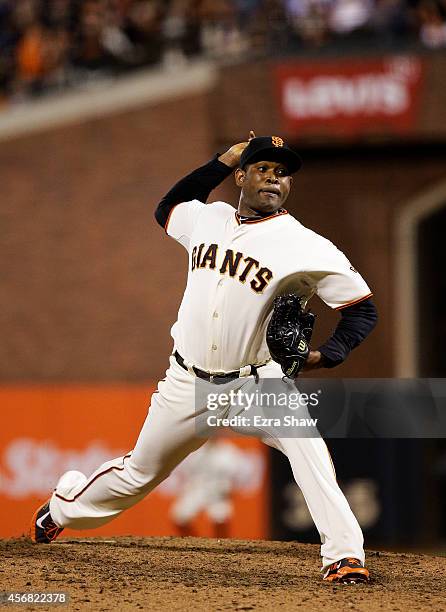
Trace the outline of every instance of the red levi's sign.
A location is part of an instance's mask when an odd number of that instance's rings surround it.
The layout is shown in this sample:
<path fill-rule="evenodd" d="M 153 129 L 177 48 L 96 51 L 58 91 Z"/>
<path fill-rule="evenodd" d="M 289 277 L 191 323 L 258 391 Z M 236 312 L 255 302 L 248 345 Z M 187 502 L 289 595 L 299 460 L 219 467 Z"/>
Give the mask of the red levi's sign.
<path fill-rule="evenodd" d="M 313 136 L 329 135 L 353 137 L 376 134 L 407 134 L 414 131 L 415 127 L 424 66 L 419 58 L 411 56 L 394 56 L 377 59 L 346 59 L 333 61 L 303 62 L 292 62 L 277 66 L 276 71 L 283 127 L 289 134 Z"/>

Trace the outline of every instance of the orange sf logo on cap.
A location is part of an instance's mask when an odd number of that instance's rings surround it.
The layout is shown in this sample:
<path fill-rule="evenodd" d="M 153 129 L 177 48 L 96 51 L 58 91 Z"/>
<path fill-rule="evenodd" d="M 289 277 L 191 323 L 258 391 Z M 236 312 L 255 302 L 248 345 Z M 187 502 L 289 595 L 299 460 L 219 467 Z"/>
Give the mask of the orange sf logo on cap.
<path fill-rule="evenodd" d="M 272 144 L 276 147 L 282 147 L 284 146 L 284 142 L 283 139 L 277 136 L 272 136 Z"/>

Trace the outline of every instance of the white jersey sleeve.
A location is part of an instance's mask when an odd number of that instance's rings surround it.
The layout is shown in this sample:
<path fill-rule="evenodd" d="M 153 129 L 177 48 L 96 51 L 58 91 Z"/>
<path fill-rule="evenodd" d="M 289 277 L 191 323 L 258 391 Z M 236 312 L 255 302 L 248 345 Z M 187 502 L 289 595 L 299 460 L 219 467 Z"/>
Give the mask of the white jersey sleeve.
<path fill-rule="evenodd" d="M 189 249 L 189 243 L 192 232 L 200 215 L 206 207 L 207 205 L 197 200 L 190 201 L 181 203 L 174 206 L 169 215 L 165 228 L 166 233 L 175 239 L 187 249 Z"/>
<path fill-rule="evenodd" d="M 341 309 L 359 302 L 372 296 L 372 292 L 365 281 L 356 269 L 352 265 L 345 255 L 330 241 L 323 239 L 318 250 L 318 270 L 311 271 L 309 275 L 312 279 L 316 294 L 328 305 L 334 309 Z"/>

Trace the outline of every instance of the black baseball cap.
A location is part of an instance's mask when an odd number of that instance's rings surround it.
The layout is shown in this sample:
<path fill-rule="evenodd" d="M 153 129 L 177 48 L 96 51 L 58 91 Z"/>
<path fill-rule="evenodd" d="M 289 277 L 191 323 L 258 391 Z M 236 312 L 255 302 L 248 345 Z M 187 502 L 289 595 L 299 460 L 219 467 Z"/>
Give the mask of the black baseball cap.
<path fill-rule="evenodd" d="M 247 164 L 254 163 L 258 161 L 280 161 L 286 166 L 291 174 L 296 172 L 302 167 L 302 160 L 298 154 L 284 143 L 283 139 L 277 136 L 267 136 L 263 137 L 256 137 L 251 140 L 243 152 L 240 159 L 240 167 L 242 168 Z"/>

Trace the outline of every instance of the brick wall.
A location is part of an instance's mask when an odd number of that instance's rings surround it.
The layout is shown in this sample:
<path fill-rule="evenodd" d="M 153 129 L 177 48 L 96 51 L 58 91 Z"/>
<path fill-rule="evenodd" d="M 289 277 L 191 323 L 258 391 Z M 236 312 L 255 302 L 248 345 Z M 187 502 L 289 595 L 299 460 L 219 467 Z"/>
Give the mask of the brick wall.
<path fill-rule="evenodd" d="M 182 100 L 180 106 L 174 102 L 3 143 L 0 149 L 0 176 L 2 188 L 1 222 L 3 239 L 1 249 L 2 269 L 0 327 L 0 376 L 3 381 L 142 380 L 163 375 L 171 345 L 169 331 L 175 317 L 185 283 L 186 253 L 164 234 L 153 218 L 154 207 L 176 178 L 208 158 L 212 149 L 207 124 L 207 98 L 201 95 Z"/>

